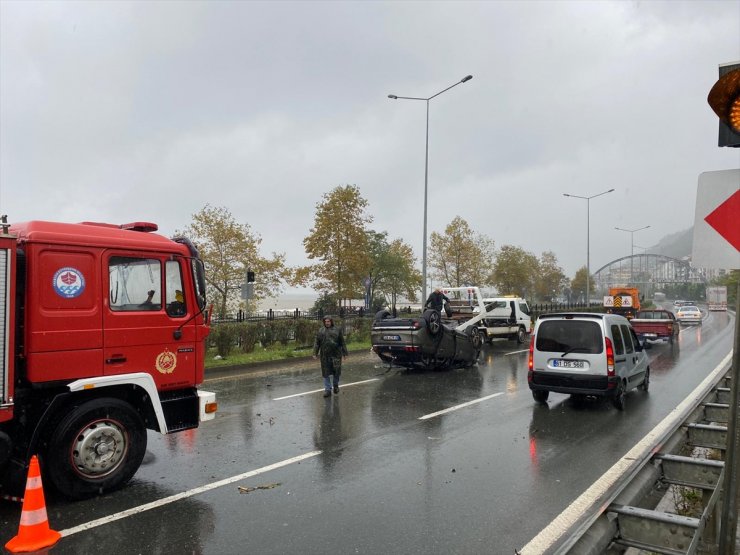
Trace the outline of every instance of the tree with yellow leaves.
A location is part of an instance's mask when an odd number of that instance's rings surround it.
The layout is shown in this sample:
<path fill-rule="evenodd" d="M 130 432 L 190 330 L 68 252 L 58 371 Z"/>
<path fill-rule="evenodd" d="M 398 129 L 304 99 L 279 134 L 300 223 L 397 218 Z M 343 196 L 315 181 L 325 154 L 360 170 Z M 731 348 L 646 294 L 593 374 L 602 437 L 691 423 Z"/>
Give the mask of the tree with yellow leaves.
<path fill-rule="evenodd" d="M 317 290 L 333 294 L 341 302 L 348 299 L 356 299 L 364 297 L 363 284 L 370 268 L 370 260 L 368 252 L 368 225 L 373 219 L 366 212 L 368 201 L 361 196 L 359 189 L 356 185 L 337 186 L 328 193 L 324 194 L 321 201 L 317 203 L 313 226 L 303 243 L 308 259 L 317 260 L 315 264 L 301 268 L 295 273 L 294 284 L 312 285 Z"/>
<path fill-rule="evenodd" d="M 289 272 L 285 265 L 285 255 L 273 253 L 271 258 L 262 257 L 259 250 L 262 240 L 260 236 L 252 231 L 249 225 L 238 223 L 226 207 L 215 207 L 207 205 L 193 216 L 193 221 L 182 233 L 190 238 L 198 249 L 200 256 L 204 263 L 209 297 L 215 300 L 217 316 L 223 317 L 229 310 L 237 308 L 240 303 L 240 290 L 246 279 L 246 271 L 253 271 L 257 277 L 254 286 L 253 302 L 278 295 L 282 289 L 282 283 L 289 278 Z"/>

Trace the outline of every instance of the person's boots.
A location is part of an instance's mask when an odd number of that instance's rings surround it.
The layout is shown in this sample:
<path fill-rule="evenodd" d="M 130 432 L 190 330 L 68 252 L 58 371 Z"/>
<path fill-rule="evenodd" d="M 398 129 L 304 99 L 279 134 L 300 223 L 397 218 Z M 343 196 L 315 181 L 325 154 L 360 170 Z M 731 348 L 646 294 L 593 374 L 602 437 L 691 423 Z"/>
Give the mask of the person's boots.
<path fill-rule="evenodd" d="M 331 390 L 325 390 L 323 397 L 326 398 L 331 396 Z"/>
<path fill-rule="evenodd" d="M 338 385 L 334 385 L 333 390 L 334 394 L 338 394 L 339 392 L 339 387 Z"/>

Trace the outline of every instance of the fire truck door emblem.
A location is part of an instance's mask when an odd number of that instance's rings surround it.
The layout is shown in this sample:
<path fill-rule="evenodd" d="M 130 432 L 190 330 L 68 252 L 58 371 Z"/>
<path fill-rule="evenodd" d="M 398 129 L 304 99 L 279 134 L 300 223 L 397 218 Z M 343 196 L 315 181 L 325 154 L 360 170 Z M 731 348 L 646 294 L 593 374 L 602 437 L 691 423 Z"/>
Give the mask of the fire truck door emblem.
<path fill-rule="evenodd" d="M 65 267 L 58 270 L 53 277 L 53 288 L 58 295 L 64 298 L 75 298 L 82 294 L 85 288 L 85 281 L 84 277 L 80 271 L 71 267 Z"/>
<path fill-rule="evenodd" d="M 156 356 L 155 366 L 158 371 L 163 374 L 171 374 L 175 370 L 177 363 L 177 359 L 176 354 L 168 350 L 166 350 L 163 352 Z"/>

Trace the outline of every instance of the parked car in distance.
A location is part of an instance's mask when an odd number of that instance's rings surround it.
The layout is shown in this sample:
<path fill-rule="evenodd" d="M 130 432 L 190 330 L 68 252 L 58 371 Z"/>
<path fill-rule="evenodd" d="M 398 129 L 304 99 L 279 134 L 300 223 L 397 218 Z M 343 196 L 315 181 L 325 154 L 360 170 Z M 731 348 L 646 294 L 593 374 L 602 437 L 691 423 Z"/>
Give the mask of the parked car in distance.
<path fill-rule="evenodd" d="M 553 313 L 540 316 L 536 323 L 530 342 L 529 357 L 528 384 L 536 402 L 545 403 L 551 391 L 576 396 L 601 396 L 610 398 L 617 409 L 624 410 L 626 393 L 638 387 L 645 391 L 649 389 L 650 371 L 647 356 L 629 321 L 625 317 L 614 314 L 588 313 Z"/>
<path fill-rule="evenodd" d="M 679 323 L 684 324 L 695 324 L 702 325 L 702 315 L 700 310 L 696 306 L 688 305 L 679 307 L 676 312 L 676 318 Z"/>
<path fill-rule="evenodd" d="M 670 310 L 661 309 L 639 310 L 630 322 L 635 332 L 645 347 L 650 347 L 646 340 L 666 340 L 672 344 L 679 334 L 680 328 L 675 316 Z"/>

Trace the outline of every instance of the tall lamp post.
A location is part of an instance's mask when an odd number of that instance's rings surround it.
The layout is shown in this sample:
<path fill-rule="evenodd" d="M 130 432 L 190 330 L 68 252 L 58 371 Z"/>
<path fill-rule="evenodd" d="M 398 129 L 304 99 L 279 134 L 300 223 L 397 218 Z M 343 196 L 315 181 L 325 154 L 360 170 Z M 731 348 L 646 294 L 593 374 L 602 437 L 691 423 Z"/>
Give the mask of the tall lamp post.
<path fill-rule="evenodd" d="M 394 99 L 421 100 L 426 102 L 426 139 L 425 162 L 424 193 L 423 235 L 422 274 L 423 281 L 422 298 L 422 303 L 424 303 L 427 297 L 427 215 L 428 193 L 428 163 L 429 141 L 429 101 L 437 96 L 458 85 L 466 82 L 472 79 L 473 75 L 467 75 L 459 81 L 448 87 L 427 98 L 401 96 L 389 94 L 387 98 Z"/>
<path fill-rule="evenodd" d="M 633 285 L 634 281 L 633 276 L 633 266 L 634 246 L 635 248 L 634 241 L 634 233 L 651 227 L 650 225 L 636 229 L 632 230 L 615 227 L 615 230 L 621 230 L 619 231 L 629 232 L 631 235 L 631 246 L 630 269 L 630 285 Z"/>
<path fill-rule="evenodd" d="M 615 189 L 613 188 L 591 196 L 582 196 L 565 193 L 562 194 L 567 197 L 583 199 L 587 201 L 587 265 L 586 288 L 586 300 L 587 306 L 590 306 L 590 232 L 590 200 L 597 197 L 613 192 Z"/>

